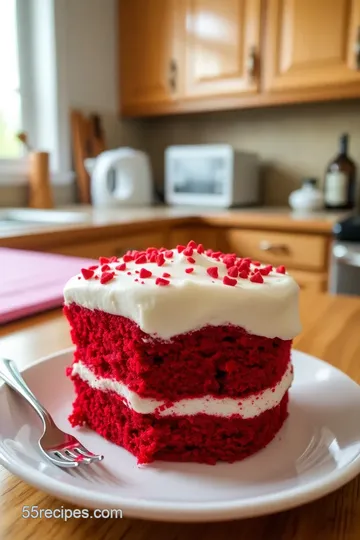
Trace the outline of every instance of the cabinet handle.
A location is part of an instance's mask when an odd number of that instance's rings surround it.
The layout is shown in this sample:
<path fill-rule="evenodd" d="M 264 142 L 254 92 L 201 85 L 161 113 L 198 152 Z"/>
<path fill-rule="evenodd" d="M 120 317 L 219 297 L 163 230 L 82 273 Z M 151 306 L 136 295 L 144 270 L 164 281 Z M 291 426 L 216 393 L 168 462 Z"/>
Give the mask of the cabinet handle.
<path fill-rule="evenodd" d="M 271 252 L 275 253 L 278 252 L 285 253 L 289 253 L 289 247 L 285 244 L 273 244 L 267 241 L 261 241 L 259 245 L 259 249 L 262 251 Z"/>
<path fill-rule="evenodd" d="M 250 79 L 254 79 L 256 77 L 257 67 L 257 51 L 255 46 L 251 47 L 249 52 L 246 64 L 246 67 L 247 73 Z"/>
<path fill-rule="evenodd" d="M 177 64 L 176 60 L 172 59 L 170 60 L 169 69 L 169 83 L 170 91 L 174 93 L 177 89 Z"/>
<path fill-rule="evenodd" d="M 355 55 L 356 69 L 359 70 L 360 70 L 360 25 L 357 29 L 357 35 L 354 49 L 355 51 Z"/>

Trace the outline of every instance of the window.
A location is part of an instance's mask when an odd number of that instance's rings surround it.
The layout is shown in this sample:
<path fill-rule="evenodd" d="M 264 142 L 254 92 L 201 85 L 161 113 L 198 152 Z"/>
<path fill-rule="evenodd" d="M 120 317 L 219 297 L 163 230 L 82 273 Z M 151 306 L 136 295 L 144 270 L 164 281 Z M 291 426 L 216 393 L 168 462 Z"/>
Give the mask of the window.
<path fill-rule="evenodd" d="M 16 0 L 0 0 L 0 159 L 9 159 L 18 158 L 23 155 L 23 151 L 21 143 L 16 138 L 16 133 L 22 128 L 21 101 L 19 69 L 17 28 L 16 5 Z"/>

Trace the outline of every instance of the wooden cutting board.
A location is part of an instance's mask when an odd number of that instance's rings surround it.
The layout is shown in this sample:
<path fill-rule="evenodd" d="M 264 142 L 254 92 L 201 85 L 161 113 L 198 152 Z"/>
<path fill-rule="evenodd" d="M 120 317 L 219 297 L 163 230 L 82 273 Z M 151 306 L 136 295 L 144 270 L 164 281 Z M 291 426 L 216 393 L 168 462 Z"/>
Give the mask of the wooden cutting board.
<path fill-rule="evenodd" d="M 5 248 L 0 248 L 0 324 L 4 323 L 63 305 L 63 289 L 67 280 L 75 274 L 79 273 L 81 268 L 95 264 L 97 261 L 75 257 Z"/>

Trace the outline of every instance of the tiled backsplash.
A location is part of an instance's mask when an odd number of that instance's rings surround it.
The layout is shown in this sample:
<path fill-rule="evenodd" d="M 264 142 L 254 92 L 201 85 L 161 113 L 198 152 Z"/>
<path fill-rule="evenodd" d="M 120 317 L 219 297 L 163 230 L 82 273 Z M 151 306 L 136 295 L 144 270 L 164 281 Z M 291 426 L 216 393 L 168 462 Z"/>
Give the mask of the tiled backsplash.
<path fill-rule="evenodd" d="M 290 192 L 299 187 L 302 177 L 318 177 L 322 182 L 325 169 L 328 163 L 337 152 L 339 134 L 343 132 L 350 133 L 350 154 L 360 167 L 360 102 L 314 104 L 288 107 L 213 113 L 147 120 L 144 127 L 144 141 L 153 163 L 155 177 L 159 186 L 163 182 L 163 173 L 164 149 L 170 144 L 230 143 L 239 149 L 257 152 L 261 161 L 261 177 L 263 182 L 264 202 L 270 205 L 286 205 Z"/>

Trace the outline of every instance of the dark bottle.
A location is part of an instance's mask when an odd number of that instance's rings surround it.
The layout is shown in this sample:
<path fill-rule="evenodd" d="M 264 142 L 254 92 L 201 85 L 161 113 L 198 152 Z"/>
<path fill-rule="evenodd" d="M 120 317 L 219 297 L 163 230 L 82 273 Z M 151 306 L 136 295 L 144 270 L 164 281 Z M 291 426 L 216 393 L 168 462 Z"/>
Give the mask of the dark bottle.
<path fill-rule="evenodd" d="M 348 146 L 349 138 L 348 134 L 342 134 L 339 140 L 339 154 L 329 165 L 326 172 L 324 187 L 324 200 L 326 208 L 335 210 L 346 209 L 350 209 L 354 208 L 356 201 L 356 165 L 348 155 Z"/>

